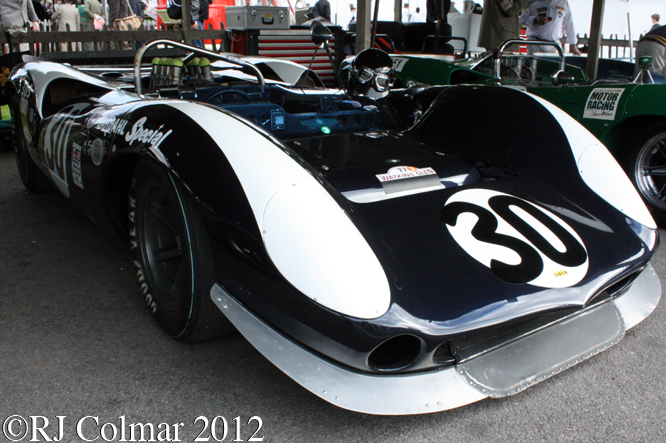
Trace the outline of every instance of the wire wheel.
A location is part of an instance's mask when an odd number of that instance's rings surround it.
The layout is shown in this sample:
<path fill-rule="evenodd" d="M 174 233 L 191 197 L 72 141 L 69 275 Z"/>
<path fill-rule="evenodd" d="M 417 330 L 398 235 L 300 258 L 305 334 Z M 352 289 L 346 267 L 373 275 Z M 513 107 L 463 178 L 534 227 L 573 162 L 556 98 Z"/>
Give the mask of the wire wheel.
<path fill-rule="evenodd" d="M 660 211 L 666 211 L 666 130 L 650 137 L 640 146 L 636 155 L 633 171 L 632 178 L 639 192 L 648 205 Z"/>

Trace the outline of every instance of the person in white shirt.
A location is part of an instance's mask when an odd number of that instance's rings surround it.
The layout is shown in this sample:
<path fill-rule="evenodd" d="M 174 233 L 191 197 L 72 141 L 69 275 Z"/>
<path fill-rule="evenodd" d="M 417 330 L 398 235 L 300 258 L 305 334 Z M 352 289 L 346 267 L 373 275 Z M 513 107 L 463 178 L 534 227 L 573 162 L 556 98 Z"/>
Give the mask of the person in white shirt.
<path fill-rule="evenodd" d="M 567 0 L 538 0 L 529 6 L 519 18 L 519 22 L 527 27 L 527 36 L 534 39 L 558 42 L 566 32 L 566 41 L 569 45 L 571 54 L 582 55 L 576 46 L 577 40 L 574 27 L 572 14 Z M 528 53 L 543 52 L 556 52 L 556 49 L 550 45 L 528 45 Z"/>
<path fill-rule="evenodd" d="M 401 21 L 404 23 L 410 22 L 409 21 L 409 5 L 408 3 L 404 3 L 403 5 L 401 17 Z"/>
<path fill-rule="evenodd" d="M 421 10 L 418 6 L 414 12 L 411 16 L 410 21 L 411 23 L 418 22 L 425 22 L 425 14 L 421 14 Z"/>

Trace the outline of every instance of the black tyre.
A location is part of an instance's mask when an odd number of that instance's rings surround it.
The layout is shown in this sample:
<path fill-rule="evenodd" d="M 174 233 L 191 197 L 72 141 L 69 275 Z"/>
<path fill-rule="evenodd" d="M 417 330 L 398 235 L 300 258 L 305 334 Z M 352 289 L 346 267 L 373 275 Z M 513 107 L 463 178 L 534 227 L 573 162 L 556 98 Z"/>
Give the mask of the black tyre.
<path fill-rule="evenodd" d="M 666 124 L 660 123 L 649 127 L 639 133 L 633 140 L 630 152 L 630 156 L 625 163 L 627 167 L 627 173 L 655 218 L 662 219 L 666 216 Z"/>
<path fill-rule="evenodd" d="M 210 289 L 215 282 L 210 245 L 205 226 L 191 196 L 167 170 L 152 161 L 143 160 L 138 163 L 132 179 L 129 198 L 129 224 L 132 248 L 139 282 L 146 301 L 154 317 L 163 329 L 176 340 L 195 341 L 213 338 L 233 331 L 233 327 L 210 299 Z"/>
<path fill-rule="evenodd" d="M 23 130 L 20 115 L 19 99 L 16 93 L 11 101 L 12 114 L 12 118 L 11 122 L 13 142 L 15 153 L 16 162 L 20 178 L 28 191 L 34 193 L 44 193 L 53 191 L 55 188 L 53 184 L 43 172 L 33 161 L 30 156 L 26 139 Z"/>

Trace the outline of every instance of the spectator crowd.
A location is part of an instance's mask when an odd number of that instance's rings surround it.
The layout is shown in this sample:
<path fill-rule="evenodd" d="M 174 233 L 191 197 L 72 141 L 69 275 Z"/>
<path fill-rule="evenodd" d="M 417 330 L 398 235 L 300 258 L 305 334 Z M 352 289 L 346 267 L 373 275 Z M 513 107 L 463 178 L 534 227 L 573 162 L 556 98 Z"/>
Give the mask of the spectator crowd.
<path fill-rule="evenodd" d="M 89 31 L 107 29 L 122 29 L 118 26 L 122 20 L 132 16 L 138 17 L 131 23 L 137 24 L 143 22 L 148 5 L 143 0 L 107 0 L 108 11 L 104 11 L 100 0 L 1 0 L 0 5 L 0 21 L 6 30 L 12 33 L 23 32 L 28 30 L 35 31 L 42 30 L 67 31 Z M 92 50 L 92 43 L 85 43 L 77 49 Z M 61 50 L 67 50 L 67 44 L 61 44 Z"/>

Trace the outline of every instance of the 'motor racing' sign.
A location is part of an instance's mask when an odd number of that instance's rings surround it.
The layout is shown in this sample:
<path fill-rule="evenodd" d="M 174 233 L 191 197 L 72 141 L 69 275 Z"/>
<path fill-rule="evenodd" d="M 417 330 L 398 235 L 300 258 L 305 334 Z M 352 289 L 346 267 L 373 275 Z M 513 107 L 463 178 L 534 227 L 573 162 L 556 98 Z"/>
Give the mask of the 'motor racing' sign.
<path fill-rule="evenodd" d="M 621 88 L 594 88 L 590 94 L 585 104 L 583 118 L 610 120 L 614 120 L 617 110 L 621 95 L 625 90 Z"/>

